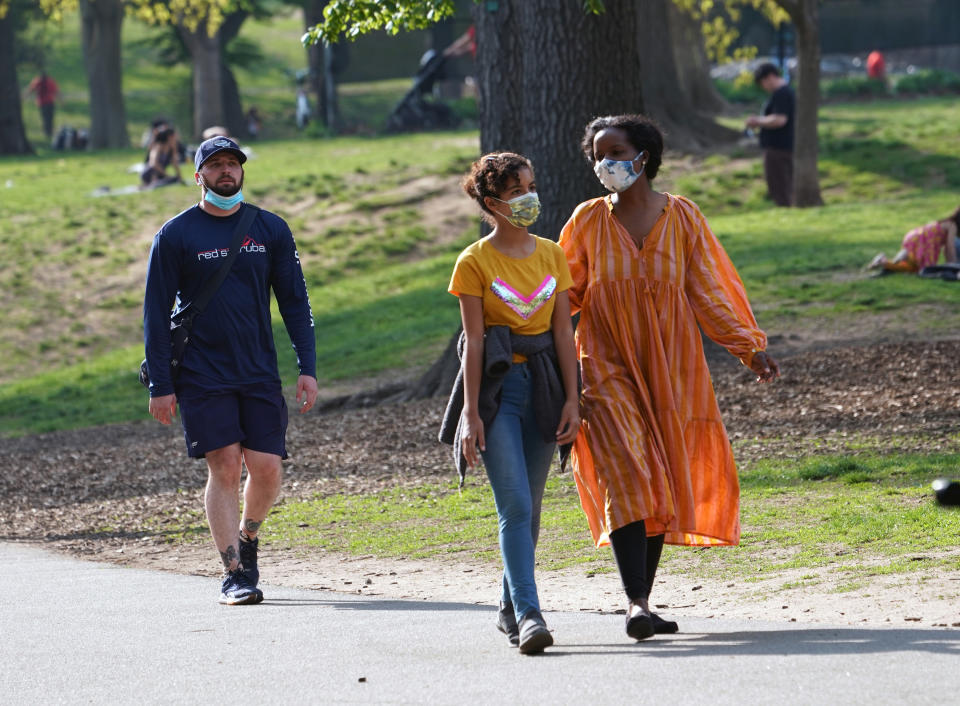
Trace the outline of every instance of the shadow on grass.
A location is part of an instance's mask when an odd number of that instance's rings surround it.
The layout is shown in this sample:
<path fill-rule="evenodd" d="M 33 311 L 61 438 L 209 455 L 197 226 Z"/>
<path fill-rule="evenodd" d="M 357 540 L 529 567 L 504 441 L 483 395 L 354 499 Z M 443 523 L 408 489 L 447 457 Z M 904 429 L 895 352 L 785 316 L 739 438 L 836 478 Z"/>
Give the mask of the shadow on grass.
<path fill-rule="evenodd" d="M 851 135 L 839 137 L 824 137 L 821 143 L 820 158 L 843 164 L 857 171 L 874 173 L 890 177 L 905 184 L 920 188 L 937 187 L 947 189 L 957 189 L 960 185 L 960 158 L 942 154 L 929 154 L 903 141 Z M 844 119 L 844 122 L 859 122 L 869 126 L 873 121 L 866 119 L 858 120 Z"/>

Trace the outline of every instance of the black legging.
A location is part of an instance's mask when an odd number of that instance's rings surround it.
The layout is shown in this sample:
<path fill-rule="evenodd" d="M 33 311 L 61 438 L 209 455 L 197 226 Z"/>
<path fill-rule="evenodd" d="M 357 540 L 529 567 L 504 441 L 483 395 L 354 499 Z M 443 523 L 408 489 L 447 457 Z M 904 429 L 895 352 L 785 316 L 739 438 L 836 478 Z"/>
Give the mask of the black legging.
<path fill-rule="evenodd" d="M 632 601 L 649 598 L 664 543 L 664 534 L 647 537 L 644 521 L 640 520 L 629 524 L 610 532 L 610 542 L 627 597 Z"/>

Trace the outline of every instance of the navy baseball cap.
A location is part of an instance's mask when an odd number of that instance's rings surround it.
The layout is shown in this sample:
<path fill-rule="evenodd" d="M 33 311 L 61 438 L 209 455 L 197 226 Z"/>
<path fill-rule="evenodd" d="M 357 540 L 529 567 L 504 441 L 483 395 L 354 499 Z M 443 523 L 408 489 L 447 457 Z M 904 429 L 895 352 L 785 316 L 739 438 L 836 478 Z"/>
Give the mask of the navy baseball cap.
<path fill-rule="evenodd" d="M 246 156 L 232 139 L 222 136 L 218 136 L 209 139 L 201 143 L 195 153 L 195 168 L 198 173 L 202 165 L 208 158 L 217 153 L 223 151 L 230 151 L 235 155 L 242 165 L 246 160 Z"/>

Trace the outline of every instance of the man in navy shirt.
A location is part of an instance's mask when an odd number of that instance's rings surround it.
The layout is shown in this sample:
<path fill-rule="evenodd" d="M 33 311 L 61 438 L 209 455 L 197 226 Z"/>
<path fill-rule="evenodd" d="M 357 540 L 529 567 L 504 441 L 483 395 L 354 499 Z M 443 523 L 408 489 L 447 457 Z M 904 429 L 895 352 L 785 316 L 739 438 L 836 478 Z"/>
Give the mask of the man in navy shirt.
<path fill-rule="evenodd" d="M 791 206 L 793 198 L 793 168 L 795 95 L 793 91 L 782 76 L 776 66 L 770 63 L 765 63 L 758 67 L 754 74 L 755 82 L 771 96 L 764 106 L 763 115 L 750 116 L 746 122 L 747 128 L 760 128 L 760 145 L 764 153 L 764 172 L 770 197 L 777 206 Z"/>
<path fill-rule="evenodd" d="M 233 140 L 218 136 L 202 143 L 195 155 L 195 179 L 201 190 L 201 202 L 172 218 L 155 235 L 149 259 L 144 306 L 145 349 L 150 382 L 149 413 L 162 424 L 170 424 L 178 405 L 189 457 L 206 459 L 209 472 L 204 505 L 212 536 L 225 568 L 219 602 L 227 604 L 260 603 L 264 596 L 258 587 L 257 534 L 280 490 L 282 459 L 286 457 L 287 408 L 282 393 L 270 315 L 271 289 L 299 361 L 296 397 L 301 414 L 312 408 L 317 396 L 314 327 L 307 291 L 293 236 L 283 219 L 262 209 L 245 234 L 229 274 L 194 323 L 175 384 L 170 375 L 171 340 L 169 315 L 192 302 L 229 252 L 231 237 L 241 217 L 245 155 Z M 247 469 L 242 519 L 237 504 L 243 464 Z"/>

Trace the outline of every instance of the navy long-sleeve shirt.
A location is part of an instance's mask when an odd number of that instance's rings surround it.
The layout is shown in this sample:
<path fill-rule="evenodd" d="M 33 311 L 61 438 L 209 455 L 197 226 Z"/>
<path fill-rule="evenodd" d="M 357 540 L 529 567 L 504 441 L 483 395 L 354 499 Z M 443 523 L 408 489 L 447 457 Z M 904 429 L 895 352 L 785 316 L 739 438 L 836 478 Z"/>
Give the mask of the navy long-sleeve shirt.
<path fill-rule="evenodd" d="M 195 319 L 179 373 L 178 384 L 214 389 L 230 384 L 280 381 L 270 316 L 270 292 L 271 288 L 297 356 L 300 374 L 316 377 L 313 317 L 294 239 L 284 219 L 261 209 L 242 242 L 241 249 L 222 285 L 210 300 L 204 312 Z M 152 398 L 174 393 L 169 371 L 170 351 L 170 313 L 194 300 L 205 282 L 213 276 L 229 252 L 231 237 L 243 209 L 223 218 L 209 214 L 196 205 L 166 222 L 155 236 L 149 258 L 144 305 L 144 338 Z"/>

